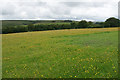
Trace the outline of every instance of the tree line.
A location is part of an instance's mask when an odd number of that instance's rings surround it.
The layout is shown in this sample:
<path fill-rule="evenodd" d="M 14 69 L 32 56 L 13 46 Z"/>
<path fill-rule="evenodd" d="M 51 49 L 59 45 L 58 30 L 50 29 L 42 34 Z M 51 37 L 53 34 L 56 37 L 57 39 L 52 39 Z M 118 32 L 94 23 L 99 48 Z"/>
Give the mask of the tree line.
<path fill-rule="evenodd" d="M 120 20 L 116 18 L 112 17 L 110 18 L 109 18 L 104 22 L 93 22 L 91 21 L 87 22 L 86 20 L 82 20 L 78 22 L 79 21 L 73 21 L 69 20 L 71 21 L 67 20 L 69 21 L 69 25 L 68 23 L 63 24 L 65 23 L 61 24 L 58 24 L 54 22 L 55 23 L 49 24 L 46 23 L 42 24 L 29 24 L 25 26 L 26 25 L 21 25 L 8 27 L 4 27 L 2 28 L 2 32 L 3 34 L 12 33 L 24 32 L 35 31 L 39 31 L 52 30 L 67 29 L 72 29 L 87 28 L 99 28 L 114 27 L 119 27 L 120 23 Z"/>

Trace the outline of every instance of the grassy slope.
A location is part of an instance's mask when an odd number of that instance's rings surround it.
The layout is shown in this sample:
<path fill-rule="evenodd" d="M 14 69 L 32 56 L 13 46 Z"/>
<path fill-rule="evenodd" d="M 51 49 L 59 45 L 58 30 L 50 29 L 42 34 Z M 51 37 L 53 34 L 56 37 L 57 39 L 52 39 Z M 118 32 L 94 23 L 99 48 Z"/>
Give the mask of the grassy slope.
<path fill-rule="evenodd" d="M 50 24 L 70 24 L 70 22 L 64 22 L 64 20 L 2 20 L 2 27 L 10 27 L 23 25 L 22 26 L 24 25 L 25 26 L 29 24 L 47 24 L 45 23 Z M 1 21 L 1 20 L 0 19 L 0 21 Z M 56 22 L 53 22 L 54 21 Z"/>
<path fill-rule="evenodd" d="M 2 27 L 9 27 L 13 26 L 11 27 L 15 26 L 27 24 L 31 24 L 32 22 L 33 21 L 23 20 L 2 20 Z"/>
<path fill-rule="evenodd" d="M 117 28 L 112 28 L 104 29 L 100 28 L 98 29 L 79 29 L 63 30 L 49 31 L 31 32 L 23 33 L 7 34 L 3 34 L 3 77 L 6 78 L 10 78 L 32 77 L 37 77 L 37 78 L 41 77 L 45 77 L 54 78 L 54 77 L 61 78 L 65 78 L 72 77 L 77 78 L 75 77 L 83 78 L 87 77 L 88 78 L 92 77 L 93 78 L 113 77 L 117 77 L 117 66 L 118 68 L 117 61 L 118 39 Z"/>

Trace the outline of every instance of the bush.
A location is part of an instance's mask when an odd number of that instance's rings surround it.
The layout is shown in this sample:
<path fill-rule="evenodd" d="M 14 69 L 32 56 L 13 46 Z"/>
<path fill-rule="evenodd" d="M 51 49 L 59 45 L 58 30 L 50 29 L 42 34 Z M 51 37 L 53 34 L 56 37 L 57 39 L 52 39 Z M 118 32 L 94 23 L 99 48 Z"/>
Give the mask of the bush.
<path fill-rule="evenodd" d="M 54 23 L 52 24 L 43 24 L 43 23 L 35 25 L 31 23 L 26 26 L 24 23 L 24 25 L 12 26 L 7 26 L 2 28 L 2 33 L 4 34 L 11 33 L 24 32 L 33 31 L 37 31 L 52 30 L 66 29 L 70 29 L 83 28 L 96 28 L 111 27 L 118 27 L 120 23 L 120 20 L 113 17 L 108 19 L 104 22 L 94 22 L 90 21 L 88 22 L 84 20 L 80 21 L 80 22 L 68 20 L 64 20 L 64 22 L 68 22 L 70 23 L 58 24 L 54 22 L 56 21 L 51 21 Z M 32 22 L 35 23 L 37 22 Z"/>
<path fill-rule="evenodd" d="M 88 25 L 87 21 L 83 20 L 78 23 L 78 28 L 87 28 L 88 26 Z"/>
<path fill-rule="evenodd" d="M 112 17 L 110 18 L 108 18 L 105 22 L 105 27 L 118 27 L 120 23 L 118 22 L 120 22 L 119 19 Z"/>

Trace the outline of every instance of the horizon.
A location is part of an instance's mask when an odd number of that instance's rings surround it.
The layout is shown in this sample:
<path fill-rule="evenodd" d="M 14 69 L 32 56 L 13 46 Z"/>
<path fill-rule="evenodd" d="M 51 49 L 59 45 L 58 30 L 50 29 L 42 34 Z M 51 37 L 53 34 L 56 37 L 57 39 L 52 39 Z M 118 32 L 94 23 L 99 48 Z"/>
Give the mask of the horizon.
<path fill-rule="evenodd" d="M 10 19 L 6 19 L 2 20 L 0 19 L 2 21 L 14 21 L 14 20 L 18 21 L 22 20 L 25 21 L 23 20 L 28 21 L 26 20 L 31 21 L 62 21 L 66 20 L 75 21 L 80 21 L 84 20 L 88 22 L 90 21 L 95 22 L 104 22 L 109 18 L 105 19 L 104 21 L 100 21 L 88 20 L 84 19 L 78 20 L 64 19 L 42 19 L 44 20 L 36 19 L 13 19 L 15 20 Z M 111 18 L 113 17 L 108 17 Z M 115 16 L 114 18 L 116 18 Z M 119 19 L 118 17 L 117 19 Z"/>

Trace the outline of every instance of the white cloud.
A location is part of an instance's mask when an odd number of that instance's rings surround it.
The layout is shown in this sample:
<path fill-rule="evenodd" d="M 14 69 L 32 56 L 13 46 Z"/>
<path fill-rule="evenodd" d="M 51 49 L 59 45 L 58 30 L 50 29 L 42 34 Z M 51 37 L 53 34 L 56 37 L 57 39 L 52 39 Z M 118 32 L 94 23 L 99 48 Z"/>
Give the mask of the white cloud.
<path fill-rule="evenodd" d="M 53 19 L 51 20 L 58 19 L 66 19 L 79 20 L 83 19 L 95 21 L 103 21 L 107 18 L 112 17 L 118 17 L 118 1 L 120 0 L 110 0 L 112 1 L 104 0 L 72 0 L 2 0 L 1 2 L 2 4 L 0 6 L 2 9 L 2 11 L 0 15 L 0 19 L 32 19 L 45 19 L 43 20 L 49 19 Z"/>

